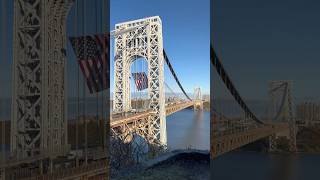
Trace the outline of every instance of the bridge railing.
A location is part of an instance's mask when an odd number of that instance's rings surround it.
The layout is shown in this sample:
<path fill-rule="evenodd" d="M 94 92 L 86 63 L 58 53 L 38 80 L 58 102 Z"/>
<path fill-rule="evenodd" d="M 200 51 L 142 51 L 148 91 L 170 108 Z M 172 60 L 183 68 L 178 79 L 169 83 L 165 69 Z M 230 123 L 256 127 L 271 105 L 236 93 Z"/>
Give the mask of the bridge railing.
<path fill-rule="evenodd" d="M 255 122 L 240 118 L 233 118 L 233 119 L 225 117 L 223 114 L 212 111 L 211 112 L 212 120 L 213 136 L 215 136 L 217 137 L 232 134 L 234 134 L 246 131 L 250 129 L 255 129 L 262 125 L 255 123 Z"/>
<path fill-rule="evenodd" d="M 267 137 L 272 135 L 276 133 L 284 131 L 288 129 L 288 123 L 264 124 L 264 125 L 253 123 L 247 124 L 242 122 L 238 120 L 234 120 L 228 119 L 222 115 L 217 113 L 214 113 L 212 122 L 213 120 L 211 131 L 211 140 L 210 144 L 211 148 L 211 157 L 214 158 L 218 156 L 250 143 L 251 143 L 259 139 Z"/>

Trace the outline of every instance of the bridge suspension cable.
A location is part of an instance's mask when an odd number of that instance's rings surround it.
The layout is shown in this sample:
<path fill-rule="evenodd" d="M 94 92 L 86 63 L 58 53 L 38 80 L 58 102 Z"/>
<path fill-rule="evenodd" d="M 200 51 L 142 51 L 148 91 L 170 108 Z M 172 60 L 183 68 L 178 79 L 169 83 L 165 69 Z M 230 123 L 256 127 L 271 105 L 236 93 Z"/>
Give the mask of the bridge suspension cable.
<path fill-rule="evenodd" d="M 188 100 L 192 101 L 192 99 L 188 96 L 180 82 L 173 68 L 167 55 L 164 49 L 163 51 L 163 55 L 166 62 L 170 70 L 170 71 L 174 78 L 176 82 L 184 94 L 187 98 Z"/>
<path fill-rule="evenodd" d="M 165 85 L 170 92 L 174 97 L 179 98 L 179 97 L 172 89 L 165 81 L 164 83 Z"/>
<path fill-rule="evenodd" d="M 243 110 L 244 110 L 245 114 L 253 120 L 260 124 L 264 124 L 264 122 L 263 122 L 256 117 L 249 108 L 240 95 L 238 91 L 235 87 L 229 76 L 223 66 L 221 62 L 217 56 L 212 46 L 210 46 L 211 60 L 212 65 L 214 66 L 217 72 L 225 85 L 231 94 Z"/>
<path fill-rule="evenodd" d="M 288 84 L 286 83 L 282 83 L 284 84 L 281 84 L 277 87 L 270 90 L 269 93 L 273 93 L 277 91 L 282 88 L 284 88 L 283 93 L 283 97 L 282 95 L 281 102 L 279 108 L 274 117 L 272 117 L 272 120 L 277 120 L 281 114 L 284 106 L 285 106 L 286 98 L 288 94 L 287 95 L 288 91 L 287 93 L 288 88 Z"/>

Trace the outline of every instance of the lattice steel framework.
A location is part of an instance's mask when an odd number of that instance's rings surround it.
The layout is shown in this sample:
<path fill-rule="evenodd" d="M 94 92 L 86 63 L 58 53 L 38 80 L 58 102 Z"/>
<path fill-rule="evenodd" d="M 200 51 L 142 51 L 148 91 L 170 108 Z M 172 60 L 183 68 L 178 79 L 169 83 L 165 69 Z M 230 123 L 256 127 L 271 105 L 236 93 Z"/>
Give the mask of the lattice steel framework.
<path fill-rule="evenodd" d="M 199 110 L 197 109 L 201 110 L 203 109 L 203 105 L 202 96 L 201 89 L 202 88 L 198 87 L 194 89 L 194 100 L 193 98 L 194 104 L 194 109 L 197 110 Z"/>
<path fill-rule="evenodd" d="M 116 138 L 118 138 L 125 142 L 131 142 L 133 138 L 134 135 L 138 135 L 142 137 L 148 137 L 148 132 L 150 117 L 149 113 L 145 115 L 143 115 L 128 121 L 124 123 L 120 123 L 117 125 L 115 125 L 111 124 L 111 135 Z"/>
<path fill-rule="evenodd" d="M 146 59 L 148 64 L 148 94 L 150 101 L 149 108 L 157 113 L 151 117 L 149 121 L 148 134 L 147 140 L 152 143 L 159 143 L 163 145 L 167 145 L 166 128 L 165 103 L 164 84 L 164 68 L 163 51 L 162 28 L 161 17 L 155 16 L 151 17 L 123 23 L 117 24 L 115 26 L 116 31 L 119 31 L 135 27 L 138 27 L 131 31 L 115 36 L 115 61 L 114 70 L 115 84 L 113 110 L 115 112 L 126 112 L 131 110 L 130 81 L 130 71 L 132 63 L 138 58 L 142 57 Z"/>
<path fill-rule="evenodd" d="M 198 87 L 194 89 L 194 100 L 202 100 L 201 88 L 199 87 Z"/>
<path fill-rule="evenodd" d="M 48 156 L 64 154 L 68 150 L 67 137 L 66 104 L 65 95 L 65 74 L 66 52 L 66 16 L 74 0 L 14 0 L 14 32 L 13 49 L 14 53 L 13 62 L 13 87 L 11 137 L 11 152 L 16 155 L 18 159 L 37 156 L 44 153 Z"/>
<path fill-rule="evenodd" d="M 274 122 L 287 122 L 289 125 L 289 135 L 290 147 L 290 151 L 295 152 L 296 150 L 296 132 L 295 121 L 293 116 L 292 103 L 292 94 L 291 96 L 292 82 L 290 81 L 271 81 L 269 84 L 269 95 L 271 100 L 270 109 L 271 120 Z M 275 135 L 274 135 L 270 137 L 270 149 L 274 151 L 274 143 Z"/>

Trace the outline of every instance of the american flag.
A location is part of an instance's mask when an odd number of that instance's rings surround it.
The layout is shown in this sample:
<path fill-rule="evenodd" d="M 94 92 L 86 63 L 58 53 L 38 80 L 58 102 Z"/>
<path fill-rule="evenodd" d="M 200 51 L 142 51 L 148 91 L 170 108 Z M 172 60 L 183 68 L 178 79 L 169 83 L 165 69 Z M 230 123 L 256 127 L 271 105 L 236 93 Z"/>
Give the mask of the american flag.
<path fill-rule="evenodd" d="M 89 89 L 90 93 L 99 92 L 105 89 L 109 88 L 109 81 L 110 83 L 109 74 L 109 35 L 105 34 L 98 34 L 100 35 L 95 35 L 76 37 L 71 37 L 69 38 L 73 48 L 78 60 L 78 63 L 85 78 Z"/>
<path fill-rule="evenodd" d="M 148 88 L 148 80 L 147 76 L 145 72 L 139 72 L 135 73 L 132 73 L 132 75 L 134 79 L 136 87 L 138 91 L 141 91 L 147 88 Z"/>

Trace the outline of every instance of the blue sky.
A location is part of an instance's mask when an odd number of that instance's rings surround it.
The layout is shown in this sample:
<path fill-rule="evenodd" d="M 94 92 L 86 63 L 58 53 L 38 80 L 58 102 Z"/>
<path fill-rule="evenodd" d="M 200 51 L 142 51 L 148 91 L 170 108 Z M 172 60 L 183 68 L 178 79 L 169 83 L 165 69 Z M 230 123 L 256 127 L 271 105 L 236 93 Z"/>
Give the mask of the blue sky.
<path fill-rule="evenodd" d="M 164 47 L 179 78 L 188 93 L 193 93 L 194 86 L 201 86 L 203 93 L 209 93 L 210 83 L 210 63 L 209 59 L 210 55 L 209 51 L 210 35 L 210 0 L 201 0 L 197 1 L 193 0 L 176 1 L 170 0 L 134 0 L 111 0 L 110 8 L 111 12 L 110 26 L 111 30 L 114 29 L 115 24 L 122 22 L 153 16 L 160 16 L 162 21 L 163 33 L 163 41 Z M 174 91 L 181 92 L 176 85 L 174 85 L 173 79 L 167 67 L 165 69 L 165 80 Z M 111 91 L 113 91 L 113 82 L 111 82 Z M 113 73 L 113 59 L 112 62 L 111 72 Z M 113 74 L 111 74 L 111 78 L 113 81 Z M 112 48 L 112 56 L 113 54 L 113 46 Z"/>
<path fill-rule="evenodd" d="M 9 97 L 11 94 L 11 79 L 12 75 L 11 71 L 12 57 L 12 43 L 13 11 L 13 5 L 12 1 L 7 0 L 3 1 L 0 2 L 0 26 L 1 24 L 0 33 L 0 86 L 0 98 L 5 97 Z"/>
<path fill-rule="evenodd" d="M 163 39 L 164 47 L 179 78 L 188 93 L 192 93 L 195 86 L 201 86 L 204 93 L 209 93 L 210 83 L 209 70 L 209 54 L 210 22 L 209 18 L 210 14 L 209 4 L 209 0 L 196 1 L 192 0 L 179 1 L 163 0 L 159 1 L 155 0 L 111 0 L 111 6 L 110 31 L 116 23 L 152 16 L 158 15 L 162 18 L 163 32 Z M 84 34 L 94 34 L 103 32 L 101 25 L 107 27 L 107 22 L 102 22 L 101 18 L 101 9 L 95 12 L 96 6 L 100 7 L 101 0 L 86 1 L 85 10 L 83 14 L 81 5 L 83 0 L 79 1 L 78 13 L 76 16 L 76 5 L 73 6 L 68 15 L 67 20 L 67 36 L 80 36 Z M 1 56 L 0 64 L 1 62 L 0 81 L 1 84 L 6 84 L 6 88 L 1 88 L 1 92 L 0 97 L 11 97 L 12 39 L 13 5 L 12 1 L 7 1 L 7 17 L 1 17 L 1 24 L 5 18 L 6 30 L 6 41 L 2 49 L 8 52 L 6 57 Z M 67 76 L 68 86 L 67 88 L 69 97 L 74 96 L 78 93 L 77 86 L 77 75 L 79 68 L 69 42 L 67 43 Z M 175 90 L 180 92 L 166 66 L 165 78 L 167 83 Z M 82 78 L 82 74 L 80 74 L 80 93 L 83 89 Z M 113 88 L 113 82 L 111 82 L 111 91 Z M 0 29 L 1 34 L 4 29 Z M 113 73 L 111 73 L 111 78 L 113 77 Z"/>
<path fill-rule="evenodd" d="M 288 1 L 270 0 L 266 1 L 260 0 L 220 0 L 218 1 L 213 1 L 213 16 L 212 20 L 213 43 L 216 51 L 233 80 L 236 86 L 245 99 L 256 99 L 267 98 L 267 84 L 269 80 L 293 80 L 293 91 L 295 98 L 300 99 L 304 98 L 309 99 L 319 99 L 320 86 L 319 81 L 320 73 L 319 69 L 320 65 L 320 25 L 319 21 L 320 13 L 320 1 L 308 0 L 292 0 Z"/>

